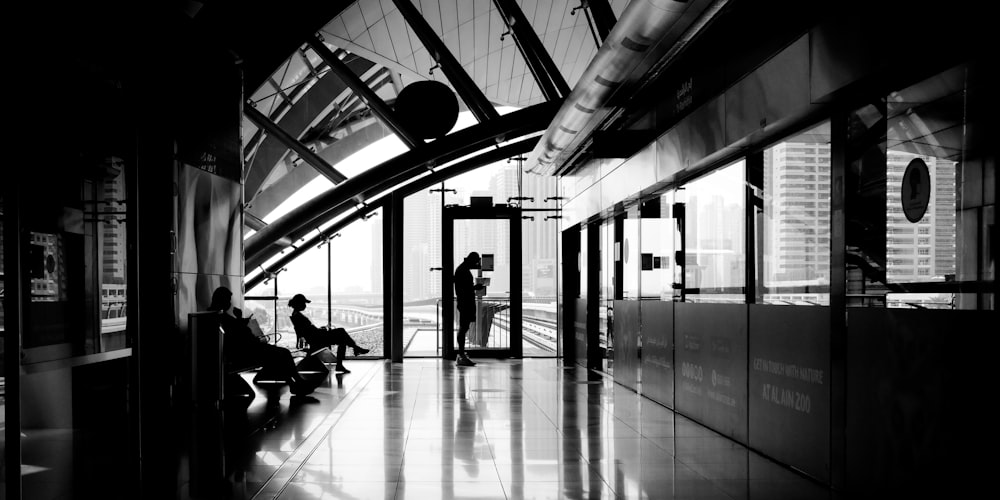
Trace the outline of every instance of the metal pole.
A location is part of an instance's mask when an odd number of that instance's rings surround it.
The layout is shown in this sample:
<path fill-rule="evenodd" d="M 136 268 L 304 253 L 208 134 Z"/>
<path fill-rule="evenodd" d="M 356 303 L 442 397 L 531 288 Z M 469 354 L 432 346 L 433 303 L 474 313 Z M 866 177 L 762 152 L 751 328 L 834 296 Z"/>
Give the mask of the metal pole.
<path fill-rule="evenodd" d="M 278 340 L 278 283 L 277 272 L 274 275 L 274 295 L 275 297 L 273 309 L 274 309 L 274 333 L 273 337 L 274 339 L 274 343 L 277 344 Z"/>
<path fill-rule="evenodd" d="M 327 326 L 332 328 L 332 239 L 326 242 L 327 246 L 328 267 L 327 278 L 327 286 L 328 320 Z"/>

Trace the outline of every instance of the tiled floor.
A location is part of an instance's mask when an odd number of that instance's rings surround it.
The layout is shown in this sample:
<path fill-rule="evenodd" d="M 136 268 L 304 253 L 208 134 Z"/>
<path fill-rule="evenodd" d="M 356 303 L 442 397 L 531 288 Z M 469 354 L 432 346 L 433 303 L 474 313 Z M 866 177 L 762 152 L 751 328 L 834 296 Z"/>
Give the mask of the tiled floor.
<path fill-rule="evenodd" d="M 483 360 L 476 367 L 460 368 L 438 359 L 408 359 L 402 365 L 379 361 L 355 361 L 340 387 L 325 387 L 316 392 L 316 401 L 284 415 L 282 421 L 261 436 L 256 456 L 259 475 L 246 483 L 248 496 L 260 489 L 254 498 L 305 499 L 449 499 L 453 498 L 540 499 L 584 498 L 715 499 L 831 499 L 830 491 L 667 409 L 612 383 L 610 379 L 551 359 Z"/>

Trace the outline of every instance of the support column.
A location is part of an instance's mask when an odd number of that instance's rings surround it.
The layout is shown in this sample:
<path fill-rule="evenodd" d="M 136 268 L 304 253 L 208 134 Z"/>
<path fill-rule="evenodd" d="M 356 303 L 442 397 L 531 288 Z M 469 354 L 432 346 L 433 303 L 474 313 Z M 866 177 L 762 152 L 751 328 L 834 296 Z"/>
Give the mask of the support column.
<path fill-rule="evenodd" d="M 5 424 L 4 435 L 5 443 L 4 458 L 6 466 L 6 480 L 4 492 L 7 498 L 16 499 L 21 498 L 21 476 L 20 472 L 21 456 L 20 388 L 21 316 L 20 298 L 23 287 L 21 277 L 21 245 L 19 181 L 9 179 L 4 182 L 2 201 L 3 246 L 4 292 L 3 300 L 4 318 L 4 373 L 0 374 L 5 376 Z M 18 179 L 15 172 L 13 179 Z"/>
<path fill-rule="evenodd" d="M 831 118 L 831 184 L 830 293 L 830 323 L 831 327 L 830 356 L 831 379 L 830 384 L 831 409 L 830 424 L 831 433 L 830 440 L 830 476 L 832 486 L 839 488 L 846 486 L 846 357 L 847 342 L 846 293 L 847 289 L 846 274 L 846 183 L 848 127 L 847 116 L 843 110 L 837 110 Z"/>
<path fill-rule="evenodd" d="M 403 362 L 403 266 L 404 262 L 403 231 L 404 197 L 396 190 L 391 196 L 389 203 L 391 207 L 384 223 L 387 228 L 391 250 L 390 255 L 389 276 L 388 301 L 390 308 L 384 324 L 389 326 L 388 330 L 390 339 L 389 344 L 389 358 L 394 362 Z"/>

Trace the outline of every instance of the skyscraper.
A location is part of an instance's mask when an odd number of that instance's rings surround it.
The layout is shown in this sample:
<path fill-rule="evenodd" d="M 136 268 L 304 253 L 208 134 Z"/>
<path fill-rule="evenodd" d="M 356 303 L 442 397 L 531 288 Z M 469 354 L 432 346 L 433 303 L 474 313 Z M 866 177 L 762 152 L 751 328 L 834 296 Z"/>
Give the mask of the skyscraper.
<path fill-rule="evenodd" d="M 956 273 L 956 162 L 937 159 L 932 156 L 925 156 L 907 152 L 890 150 L 887 154 L 887 274 L 890 281 L 899 282 L 928 281 L 944 281 Z M 914 223 L 907 220 L 902 207 L 902 182 L 908 163 L 917 158 L 922 159 L 927 166 L 930 174 L 931 193 L 926 211 L 922 218 Z"/>
<path fill-rule="evenodd" d="M 404 251 L 404 301 L 410 301 L 437 298 L 441 297 L 441 276 L 430 271 L 431 267 L 441 267 L 441 195 L 420 191 L 406 198 L 404 202 L 404 227 L 403 231 Z"/>

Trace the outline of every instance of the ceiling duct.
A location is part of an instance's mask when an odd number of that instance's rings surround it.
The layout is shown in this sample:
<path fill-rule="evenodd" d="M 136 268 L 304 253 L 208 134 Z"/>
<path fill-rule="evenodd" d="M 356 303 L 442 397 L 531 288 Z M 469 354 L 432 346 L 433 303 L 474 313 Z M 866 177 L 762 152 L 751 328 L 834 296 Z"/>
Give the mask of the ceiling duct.
<path fill-rule="evenodd" d="M 703 26 L 708 18 L 719 10 L 724 1 L 716 1 L 711 10 L 712 0 L 675 1 L 671 0 L 632 0 L 562 106 L 538 143 L 529 156 L 526 165 L 528 172 L 550 175 L 566 175 L 570 166 L 568 160 L 572 157 L 600 122 L 611 112 L 609 101 L 621 88 L 630 86 L 626 83 L 638 69 L 645 72 L 664 57 L 675 53 L 680 41 L 689 40 L 692 35 L 688 28 L 697 24 Z"/>

